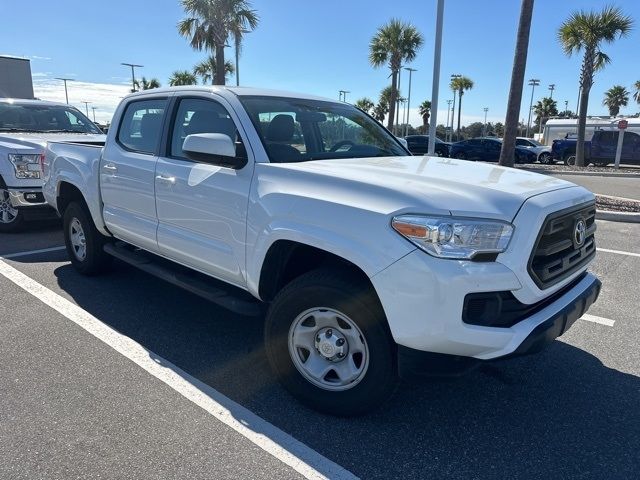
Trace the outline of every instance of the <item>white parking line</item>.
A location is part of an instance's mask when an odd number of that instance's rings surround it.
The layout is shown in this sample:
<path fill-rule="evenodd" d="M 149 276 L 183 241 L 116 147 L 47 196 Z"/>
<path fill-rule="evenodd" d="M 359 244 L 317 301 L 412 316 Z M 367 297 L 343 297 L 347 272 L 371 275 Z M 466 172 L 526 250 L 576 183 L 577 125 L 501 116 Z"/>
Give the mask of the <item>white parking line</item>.
<path fill-rule="evenodd" d="M 606 249 L 597 247 L 597 251 L 622 255 L 632 256 L 636 257 L 640 257 L 640 253 L 636 253 L 623 251 L 618 250 Z"/>
<path fill-rule="evenodd" d="M 345 469 L 222 394 L 213 388 L 185 372 L 167 360 L 146 349 L 136 342 L 114 330 L 75 304 L 40 284 L 23 273 L 0 260 L 0 274 L 64 316 L 130 360 L 217 419 L 243 436 L 263 450 L 290 467 L 306 478 L 311 479 L 356 479 L 357 477 Z"/>
<path fill-rule="evenodd" d="M 63 250 L 67 247 L 63 246 L 58 247 L 54 247 L 36 250 L 26 251 L 9 254 L 1 256 L 0 255 L 0 259 L 9 259 L 21 257 L 35 254 L 52 252 L 57 251 Z"/>
<path fill-rule="evenodd" d="M 588 314 L 584 314 L 581 318 L 581 320 L 585 320 L 591 322 L 613 327 L 616 321 L 605 318 L 593 315 Z"/>

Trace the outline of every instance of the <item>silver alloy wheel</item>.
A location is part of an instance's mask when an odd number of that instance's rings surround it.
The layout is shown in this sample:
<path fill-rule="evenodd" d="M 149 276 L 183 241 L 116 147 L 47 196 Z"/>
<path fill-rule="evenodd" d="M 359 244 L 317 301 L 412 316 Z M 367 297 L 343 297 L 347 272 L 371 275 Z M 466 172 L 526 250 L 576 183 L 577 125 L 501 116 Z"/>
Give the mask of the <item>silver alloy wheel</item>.
<path fill-rule="evenodd" d="M 369 364 L 369 352 L 364 336 L 358 327 L 349 317 L 338 311 L 328 308 L 315 307 L 298 315 L 290 327 L 288 344 L 290 356 L 296 368 L 306 380 L 325 390 L 338 391 L 348 390 L 358 384 L 366 374 Z"/>
<path fill-rule="evenodd" d="M 84 232 L 82 226 L 80 222 L 77 218 L 73 218 L 70 223 L 69 228 L 69 236 L 72 247 L 73 253 L 77 260 L 82 261 L 86 258 L 86 241 Z"/>
<path fill-rule="evenodd" d="M 5 189 L 0 189 L 0 223 L 9 224 L 15 221 L 18 215 L 18 210 L 12 206 L 10 200 L 9 191 Z"/>

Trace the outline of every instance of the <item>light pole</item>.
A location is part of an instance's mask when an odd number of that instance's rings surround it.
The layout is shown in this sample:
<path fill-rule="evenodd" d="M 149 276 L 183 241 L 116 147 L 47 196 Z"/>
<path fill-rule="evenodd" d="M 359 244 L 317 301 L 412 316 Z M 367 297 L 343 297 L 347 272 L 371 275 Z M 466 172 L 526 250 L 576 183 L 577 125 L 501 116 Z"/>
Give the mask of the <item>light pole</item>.
<path fill-rule="evenodd" d="M 93 120 L 94 124 L 96 121 L 95 116 L 95 112 L 97 107 L 92 106 Z"/>
<path fill-rule="evenodd" d="M 88 106 L 88 104 L 93 103 L 89 101 L 82 101 L 80 102 L 85 104 L 86 112 L 87 119 L 89 117 Z"/>
<path fill-rule="evenodd" d="M 449 117 L 451 102 L 452 104 L 453 100 L 448 100 L 446 101 L 447 105 L 447 117 L 445 133 L 445 141 L 449 141 L 449 134 L 448 130 L 449 124 Z"/>
<path fill-rule="evenodd" d="M 548 88 L 549 88 L 550 92 L 550 99 L 554 98 L 553 97 L 553 92 L 555 89 L 555 84 L 550 84 Z"/>
<path fill-rule="evenodd" d="M 454 94 L 453 101 L 452 111 L 451 126 L 451 142 L 453 139 L 453 128 L 455 121 L 455 115 L 456 95 L 456 90 L 452 89 Z M 460 74 L 453 74 L 450 76 L 452 81 L 457 78 L 459 78 L 463 76 Z"/>
<path fill-rule="evenodd" d="M 531 100 L 530 102 L 529 115 L 527 125 L 526 133 L 526 137 L 529 138 L 529 136 L 531 120 L 533 104 L 533 99 L 535 87 L 539 85 L 541 80 L 537 79 L 530 79 L 528 83 L 528 85 L 532 86 Z"/>
<path fill-rule="evenodd" d="M 130 63 L 121 63 L 121 65 L 131 67 L 132 81 L 132 92 L 133 94 L 136 90 L 135 83 L 135 73 L 134 69 L 137 67 L 142 69 L 143 65 L 134 64 Z"/>
<path fill-rule="evenodd" d="M 439 101 L 439 88 L 440 70 L 441 58 L 442 36 L 443 25 L 444 5 L 444 0 L 438 0 L 437 4 L 436 19 L 436 31 L 434 49 L 433 76 L 432 85 L 432 93 L 431 98 L 432 106 L 436 106 L 432 110 L 431 122 L 429 126 L 429 132 L 428 155 L 435 155 L 436 128 L 437 124 L 437 113 Z"/>
<path fill-rule="evenodd" d="M 349 91 L 343 90 L 339 90 L 339 100 L 346 102 L 346 94 L 351 92 Z"/>
<path fill-rule="evenodd" d="M 394 122 L 395 120 L 394 129 L 394 135 L 397 135 L 398 133 L 400 122 L 399 123 L 400 113 L 400 108 L 401 78 L 402 64 L 398 72 L 398 81 L 396 97 L 396 112 Z"/>
<path fill-rule="evenodd" d="M 485 136 L 487 135 L 487 117 L 488 107 L 484 107 L 483 109 L 484 113 L 484 126 L 483 131 L 484 129 L 483 136 Z"/>
<path fill-rule="evenodd" d="M 407 67 L 405 67 L 405 70 L 409 71 L 409 85 L 408 89 L 407 108 L 406 123 L 405 132 L 405 136 L 408 135 L 408 128 L 409 122 L 410 108 L 411 96 L 412 74 L 414 72 L 418 70 L 413 68 Z"/>
<path fill-rule="evenodd" d="M 56 77 L 54 78 L 64 82 L 65 94 L 66 99 L 66 103 L 69 104 L 68 95 L 67 85 L 67 81 L 72 81 L 75 79 L 68 78 L 64 78 Z"/>
<path fill-rule="evenodd" d="M 565 100 L 565 116 L 569 115 L 568 114 L 568 105 L 569 101 L 567 100 Z"/>

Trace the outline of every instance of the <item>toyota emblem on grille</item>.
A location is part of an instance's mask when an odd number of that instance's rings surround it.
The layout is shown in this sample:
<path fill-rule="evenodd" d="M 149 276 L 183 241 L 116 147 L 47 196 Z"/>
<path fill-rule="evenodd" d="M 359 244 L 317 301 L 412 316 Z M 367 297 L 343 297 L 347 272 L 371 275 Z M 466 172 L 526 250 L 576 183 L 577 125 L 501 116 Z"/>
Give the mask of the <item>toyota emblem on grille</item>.
<path fill-rule="evenodd" d="M 584 244 L 586 237 L 586 225 L 585 220 L 581 219 L 576 222 L 574 233 L 574 239 L 577 246 L 580 247 Z"/>

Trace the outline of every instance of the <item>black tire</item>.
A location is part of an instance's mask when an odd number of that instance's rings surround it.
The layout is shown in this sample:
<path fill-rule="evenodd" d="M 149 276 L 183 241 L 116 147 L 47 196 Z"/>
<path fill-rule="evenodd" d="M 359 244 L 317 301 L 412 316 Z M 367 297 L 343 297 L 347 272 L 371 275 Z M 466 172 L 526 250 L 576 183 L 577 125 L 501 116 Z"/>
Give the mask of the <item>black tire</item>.
<path fill-rule="evenodd" d="M 89 212 L 85 205 L 77 202 L 71 202 L 64 212 L 63 219 L 64 237 L 67 252 L 72 263 L 76 270 L 84 275 L 92 276 L 106 271 L 112 263 L 112 257 L 105 252 L 103 248 L 108 239 L 97 230 Z M 85 255 L 80 255 L 72 240 L 72 223 L 76 232 L 80 230 L 84 236 L 85 250 Z"/>
<path fill-rule="evenodd" d="M 569 154 L 565 156 L 564 161 L 565 165 L 571 166 L 575 166 L 576 160 L 576 155 L 574 154 Z"/>
<path fill-rule="evenodd" d="M 466 160 L 467 158 L 466 154 L 463 152 L 458 152 L 456 155 L 456 157 L 457 159 Z"/>
<path fill-rule="evenodd" d="M 10 205 L 9 195 L 3 180 L 0 177 L 0 233 L 17 233 L 23 230 L 25 223 L 25 219 L 24 212 L 20 209 L 16 209 Z"/>
<path fill-rule="evenodd" d="M 542 164 L 551 164 L 555 163 L 551 154 L 552 153 L 546 152 L 544 152 L 540 154 L 539 158 L 539 162 Z"/>
<path fill-rule="evenodd" d="M 381 406 L 394 392 L 398 381 L 396 355 L 396 346 L 389 331 L 385 315 L 377 297 L 371 286 L 348 270 L 335 270 L 321 269 L 306 273 L 294 280 L 279 292 L 268 310 L 265 326 L 265 349 L 271 366 L 277 378 L 286 389 L 302 403 L 318 411 L 339 416 L 351 416 L 364 414 Z M 356 324 L 368 349 L 368 367 L 364 370 L 358 382 L 339 391 L 322 388 L 309 381 L 295 365 L 289 347 L 290 331 L 296 319 L 303 313 L 315 308 L 321 311 L 335 310 Z M 332 360 L 320 359 L 330 366 Z M 323 376 L 328 377 L 332 371 Z"/>

